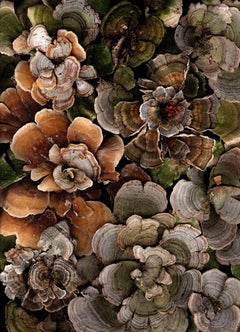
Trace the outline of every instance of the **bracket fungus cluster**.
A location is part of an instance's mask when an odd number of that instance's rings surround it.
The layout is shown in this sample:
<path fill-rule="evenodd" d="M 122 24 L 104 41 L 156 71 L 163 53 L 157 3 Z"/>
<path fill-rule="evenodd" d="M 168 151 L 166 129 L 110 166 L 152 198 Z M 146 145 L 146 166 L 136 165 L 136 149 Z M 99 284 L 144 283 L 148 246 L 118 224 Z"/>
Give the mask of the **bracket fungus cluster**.
<path fill-rule="evenodd" d="M 124 137 L 128 137 L 137 134 L 125 147 L 125 156 L 134 162 L 138 163 L 145 168 L 152 168 L 160 166 L 164 157 L 168 153 L 173 158 L 194 166 L 201 169 L 205 169 L 212 158 L 215 144 L 215 140 L 203 134 L 204 131 L 213 129 L 217 123 L 217 115 L 219 104 L 217 97 L 213 94 L 202 98 L 195 98 L 188 102 L 184 95 L 183 89 L 187 87 L 186 79 L 189 71 L 189 57 L 183 53 L 177 55 L 171 54 L 159 54 L 147 63 L 147 78 L 139 78 L 136 83 L 139 87 L 142 94 L 142 101 L 136 101 L 130 91 L 126 91 L 124 101 L 119 89 L 111 84 L 107 84 L 100 83 L 98 87 L 98 96 L 95 101 L 95 108 L 97 113 L 97 117 L 103 128 L 113 133 L 119 133 Z M 113 90 L 119 99 L 113 97 Z M 123 82 L 125 88 L 126 82 Z"/>
<path fill-rule="evenodd" d="M 240 96 L 240 1 L 230 0 L 53 0 L 15 1 L 0 1 L 0 272 L 0 296 L 6 309 L 0 314 L 5 320 L 6 332 L 201 332 L 240 332 Z"/>
<path fill-rule="evenodd" d="M 209 84 L 216 94 L 223 99 L 228 99 L 232 94 L 231 89 L 234 85 L 237 90 L 236 83 L 238 79 L 234 73 L 238 69 L 240 61 L 239 36 L 239 29 L 238 27 L 240 16 L 239 8 L 222 3 L 216 6 L 199 2 L 190 5 L 187 14 L 181 18 L 175 32 L 175 41 L 180 49 L 189 53 L 198 67 L 209 79 Z M 233 79 L 234 84 L 230 87 L 227 82 Z"/>
<path fill-rule="evenodd" d="M 6 287 L 5 291 L 8 297 L 13 300 L 19 298 L 23 307 L 29 310 L 34 311 L 39 310 L 43 308 L 50 312 L 55 312 L 66 306 L 69 301 L 75 297 L 78 291 L 79 279 L 76 269 L 76 259 L 73 253 L 75 243 L 71 238 L 68 225 L 64 221 L 53 226 L 49 227 L 41 233 L 40 239 L 38 243 L 40 250 L 35 250 L 19 246 L 10 250 L 5 254 L 9 263 L 0 275 L 1 280 Z"/>
<path fill-rule="evenodd" d="M 31 179 L 34 181 L 42 180 L 38 187 L 39 190 L 46 191 L 53 191 L 64 190 L 68 192 L 73 192 L 77 190 L 84 190 L 92 186 L 94 182 L 98 182 L 117 179 L 118 175 L 115 169 L 123 153 L 123 143 L 120 137 L 116 135 L 109 137 L 103 137 L 102 130 L 99 126 L 93 123 L 89 119 L 82 117 L 77 117 L 70 123 L 65 113 L 50 109 L 43 109 L 35 115 L 35 123 L 31 122 L 21 127 L 14 135 L 11 144 L 11 148 L 16 158 L 26 162 L 25 170 L 31 171 Z M 51 126 L 54 121 L 55 127 Z M 30 140 L 31 136 L 35 139 Z"/>
<path fill-rule="evenodd" d="M 174 187 L 170 199 L 173 210 L 184 219 L 196 218 L 201 224 L 203 234 L 207 237 L 210 248 L 214 249 L 217 253 L 228 248 L 237 236 L 240 212 L 240 204 L 238 199 L 239 193 L 239 157 L 240 155 L 239 148 L 233 148 L 222 154 L 215 165 L 211 170 L 208 189 L 201 178 L 200 180 L 193 171 L 190 175 L 190 180 L 180 180 Z"/>
<path fill-rule="evenodd" d="M 35 113 L 41 109 L 41 106 L 33 100 L 30 93 L 21 89 L 18 85 L 16 88 L 10 87 L 1 93 L 0 98 L 0 143 L 6 143 L 10 142 L 15 132 L 20 128 L 26 123 L 32 121 L 34 118 Z"/>
<path fill-rule="evenodd" d="M 199 230 L 189 225 L 176 225 L 176 220 L 173 215 L 161 212 L 149 218 L 143 218 L 137 214 L 129 217 L 124 225 L 106 224 L 96 232 L 93 238 L 93 251 L 104 266 L 99 275 L 98 281 L 101 287 L 101 292 L 96 288 L 92 297 L 78 297 L 70 302 L 69 309 L 69 316 L 76 331 L 92 329 L 98 331 L 113 331 L 109 323 L 109 317 L 100 312 L 100 303 L 115 316 L 116 329 L 120 326 L 119 331 L 124 331 L 126 327 L 133 331 L 142 331 L 154 329 L 163 331 L 168 326 L 178 326 L 179 331 L 184 331 L 188 325 L 188 318 L 184 312 L 190 295 L 194 291 L 199 292 L 200 286 L 201 270 L 209 258 L 208 254 L 203 252 L 207 249 L 207 240 L 201 235 Z"/>
<path fill-rule="evenodd" d="M 240 284 L 238 279 L 234 278 L 230 278 L 224 273 L 216 269 L 212 269 L 203 273 L 201 278 L 202 286 L 202 293 L 193 293 L 190 298 L 189 305 L 190 310 L 193 314 L 195 322 L 200 331 L 214 331 L 219 330 L 236 331 L 240 323 L 239 319 L 239 300 Z"/>
<path fill-rule="evenodd" d="M 151 58 L 155 51 L 155 49 L 161 42 L 165 32 L 164 25 L 160 17 L 151 13 L 147 15 L 140 10 L 139 6 L 134 5 L 129 1 L 121 1 L 111 8 L 104 17 L 101 23 L 101 32 L 103 36 L 103 41 L 111 50 L 114 61 L 117 67 L 120 64 L 125 64 L 133 67 L 137 67 Z"/>
<path fill-rule="evenodd" d="M 86 81 L 82 77 L 91 79 L 96 78 L 96 73 L 93 67 L 85 65 L 81 67 L 81 63 L 86 57 L 86 53 L 84 49 L 78 42 L 77 35 L 70 31 L 63 29 L 58 30 L 56 39 L 53 42 L 44 25 L 40 24 L 32 28 L 29 33 L 23 32 L 13 43 L 13 47 L 16 53 L 23 53 L 28 49 L 30 54 L 35 49 L 35 53 L 31 56 L 29 61 L 20 60 L 15 69 L 15 79 L 18 85 L 25 91 L 30 92 L 33 99 L 41 105 L 45 105 L 50 99 L 52 103 L 53 110 L 61 111 L 71 107 L 74 103 L 74 96 L 77 91 L 82 96 L 90 96 L 93 92 L 93 86 Z"/>

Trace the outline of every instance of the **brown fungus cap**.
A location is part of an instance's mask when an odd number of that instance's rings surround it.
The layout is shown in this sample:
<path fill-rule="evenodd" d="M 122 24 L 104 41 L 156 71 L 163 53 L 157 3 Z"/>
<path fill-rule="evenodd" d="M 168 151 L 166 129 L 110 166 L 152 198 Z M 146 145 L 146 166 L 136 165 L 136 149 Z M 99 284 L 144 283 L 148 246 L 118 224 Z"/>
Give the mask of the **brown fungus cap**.
<path fill-rule="evenodd" d="M 71 225 L 71 235 L 77 239 L 77 246 L 75 254 L 79 256 L 84 255 L 90 255 L 92 252 L 92 247 L 91 242 L 93 236 L 97 230 L 99 228 L 103 225 L 108 222 L 112 222 L 113 216 L 110 209 L 106 205 L 101 202 L 95 201 L 86 201 L 80 197 L 75 198 L 73 202 L 73 208 L 67 213 L 66 218 L 70 221 Z"/>
<path fill-rule="evenodd" d="M 30 215 L 34 215 L 39 214 L 44 212 L 48 206 L 49 202 L 49 194 L 44 192 L 39 191 L 35 185 L 31 181 L 24 180 L 13 184 L 4 190 L 0 194 L 0 199 L 3 210 L 13 217 L 22 218 L 26 217 Z"/>
<path fill-rule="evenodd" d="M 39 164 L 46 159 L 48 155 L 48 151 L 51 146 L 51 144 L 45 135 L 41 131 L 39 127 L 34 123 L 27 123 L 18 130 L 14 136 L 11 145 L 11 149 L 17 159 L 23 160 L 27 163 L 32 164 Z"/>
<path fill-rule="evenodd" d="M 20 245 L 24 247 L 29 247 L 35 249 L 39 248 L 37 244 L 44 229 L 45 229 L 55 224 L 57 220 L 54 212 L 50 210 L 46 210 L 44 213 L 36 215 L 31 215 L 24 218 L 20 218 L 14 217 L 3 210 L 0 216 L 0 234 L 5 236 L 12 235 L 16 235 L 16 244 Z"/>

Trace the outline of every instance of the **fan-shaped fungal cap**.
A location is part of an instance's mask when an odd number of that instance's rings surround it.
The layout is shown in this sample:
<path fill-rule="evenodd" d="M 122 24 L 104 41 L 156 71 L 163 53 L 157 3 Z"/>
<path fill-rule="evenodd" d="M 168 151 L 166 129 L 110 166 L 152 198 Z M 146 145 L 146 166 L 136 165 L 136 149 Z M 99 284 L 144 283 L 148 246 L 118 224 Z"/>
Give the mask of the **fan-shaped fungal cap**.
<path fill-rule="evenodd" d="M 97 230 L 99 228 L 106 223 L 111 222 L 113 217 L 110 209 L 106 205 L 101 202 L 95 201 L 85 201 L 80 197 L 76 197 L 73 202 L 73 206 L 72 211 L 67 212 L 66 218 L 70 221 L 71 225 L 71 235 L 77 239 L 77 247 L 74 252 L 79 256 L 84 255 L 91 255 L 92 251 L 91 241 L 93 236 Z"/>
<path fill-rule="evenodd" d="M 216 6 L 208 6 L 199 3 L 190 5 L 187 15 L 181 18 L 180 23 L 176 29 L 175 36 L 175 40 L 179 48 L 193 54 L 191 55 L 196 59 L 195 63 L 204 73 L 208 77 L 216 81 L 218 75 L 227 72 L 231 72 L 239 66 L 240 55 L 239 44 L 235 41 L 237 34 L 234 27 L 236 23 L 237 15 L 234 15 L 234 22 L 231 26 L 234 10 L 231 12 L 230 8 L 224 4 L 220 4 Z"/>
<path fill-rule="evenodd" d="M 47 158 L 48 152 L 51 146 L 51 144 L 45 135 L 41 131 L 39 127 L 34 123 L 30 122 L 21 127 L 14 135 L 11 144 L 11 148 L 16 158 L 24 161 L 30 164 L 39 164 Z"/>
<path fill-rule="evenodd" d="M 219 214 L 220 218 L 227 222 L 231 224 L 239 224 L 240 220 L 239 221 L 240 211 L 240 202 L 237 198 L 240 194 L 240 188 L 235 187 L 223 186 L 218 186 L 211 189 L 210 188 L 209 195 L 210 201 L 214 206 L 217 213 Z"/>
<path fill-rule="evenodd" d="M 118 234 L 118 242 L 121 249 L 125 249 L 128 247 L 132 247 L 136 244 L 144 245 L 153 245 L 157 243 L 158 235 L 158 230 L 159 224 L 156 220 L 152 219 L 142 219 L 142 217 L 137 215 L 131 215 L 126 221 L 126 225 Z"/>
<path fill-rule="evenodd" d="M 104 139 L 102 144 L 96 153 L 96 157 L 98 161 L 101 168 L 101 181 L 110 180 L 114 181 L 118 180 L 119 174 L 119 173 L 115 171 L 115 169 L 122 157 L 124 153 L 124 144 L 122 139 L 117 135 L 113 135 Z"/>
<path fill-rule="evenodd" d="M 174 301 L 178 308 L 182 308 L 185 313 L 188 307 L 188 302 L 190 295 L 194 292 L 201 292 L 202 288 L 201 287 L 201 272 L 195 269 L 185 270 L 182 265 L 175 264 L 168 268 L 168 272 L 172 279 L 172 283 L 169 287 L 169 291 L 171 295 L 171 297 Z"/>
<path fill-rule="evenodd" d="M 167 227 L 172 228 L 176 222 L 175 218 L 171 215 L 167 213 L 160 213 L 155 215 L 150 218 L 143 218 L 138 215 L 133 215 L 129 217 L 126 221 L 126 226 L 121 229 L 118 234 L 117 238 L 117 242 L 121 249 L 124 250 L 137 244 L 144 247 L 149 246 L 153 246 L 158 244 L 159 234 L 161 230 Z"/>
<path fill-rule="evenodd" d="M 161 312 L 170 312 L 174 309 L 174 304 L 167 289 L 167 285 L 171 284 L 172 282 L 171 276 L 167 273 L 165 267 L 162 266 L 162 258 L 165 258 L 163 263 L 166 267 L 171 264 L 175 261 L 175 257 L 164 251 L 161 247 L 157 247 L 153 248 L 147 247 L 144 251 L 148 256 L 144 265 L 144 269 L 141 269 L 141 266 L 131 272 L 131 276 L 134 280 L 137 287 L 143 292 L 145 297 L 147 301 L 153 302 L 155 309 Z M 137 292 L 131 297 L 134 298 Z"/>
<path fill-rule="evenodd" d="M 175 137 L 169 138 L 168 142 L 168 146 L 170 150 L 170 153 L 173 158 L 179 159 L 183 161 L 189 165 L 192 165 L 198 169 L 205 170 L 211 162 L 214 156 L 213 152 L 215 147 L 215 140 L 207 136 L 202 135 L 186 134 L 180 134 Z"/>
<path fill-rule="evenodd" d="M 129 18 L 130 18 L 132 13 L 132 27 L 134 28 L 138 25 L 138 20 L 141 14 L 139 7 L 132 4 L 128 1 L 123 1 L 118 4 L 112 7 L 105 16 L 102 23 L 101 28 L 101 30 L 102 34 L 106 37 L 112 37 L 117 35 L 121 32 L 122 35 L 126 34 L 128 29 Z M 120 26 L 125 23 L 125 27 Z M 122 24 L 117 23 L 120 21 L 121 23 Z"/>
<path fill-rule="evenodd" d="M 208 241 L 209 247 L 213 249 L 218 251 L 223 248 L 230 245 L 235 238 L 236 236 L 238 227 L 237 224 L 231 224 L 220 218 L 220 217 L 212 208 L 209 218 L 201 223 L 201 226 L 203 234 L 207 239 Z"/>
<path fill-rule="evenodd" d="M 221 179 L 220 184 L 225 185 L 237 187 L 240 187 L 240 171 L 239 167 L 240 159 L 240 150 L 237 146 L 223 153 L 219 158 L 215 166 L 211 169 L 210 178 L 210 185 L 212 186 L 217 184 L 216 181 L 216 177 L 220 177 Z"/>
<path fill-rule="evenodd" d="M 170 265 L 176 263 L 176 258 L 174 255 L 170 254 L 170 252 L 164 249 L 160 246 L 153 247 L 149 247 L 145 248 L 145 249 L 138 245 L 135 245 L 133 248 L 133 252 L 136 259 L 140 259 L 138 260 L 142 263 L 146 263 L 149 257 L 153 256 L 157 256 L 161 259 L 161 263 L 163 266 Z"/>
<path fill-rule="evenodd" d="M 76 79 L 76 85 L 77 91 L 81 97 L 88 97 L 93 94 L 94 90 L 94 88 L 91 84 L 84 80 L 80 77 Z"/>
<path fill-rule="evenodd" d="M 161 10 L 160 11 L 160 17 L 163 21 L 165 26 L 168 27 L 172 27 L 172 28 L 176 27 L 182 14 L 182 7 L 183 5 L 182 0 L 175 0 L 171 3 L 166 3 L 166 7 L 165 8 L 161 8 L 161 3 L 160 6 Z M 149 2 L 151 6 L 151 2 L 149 0 Z"/>
<path fill-rule="evenodd" d="M 97 72 L 93 65 L 87 64 L 83 64 L 85 65 L 82 65 L 80 70 L 79 77 L 81 79 L 85 80 L 96 79 L 98 77 Z"/>
<path fill-rule="evenodd" d="M 1 36 L 1 45 L 0 52 L 5 55 L 9 56 L 13 56 L 14 54 L 12 47 L 12 42 L 17 35 L 20 34 L 23 29 L 23 27 L 18 17 L 15 12 L 15 8 L 14 3 L 13 3 L 9 1 L 3 1 L 5 2 L 1 2 L 0 9 L 0 14 Z"/>
<path fill-rule="evenodd" d="M 119 130 L 117 125 L 115 123 L 114 117 L 112 109 L 112 103 L 109 97 L 113 90 L 114 90 L 114 86 L 113 83 L 112 83 L 102 80 L 96 89 L 98 94 L 94 102 L 94 108 L 97 115 L 97 117 L 98 121 L 102 128 L 115 134 L 119 134 Z"/>
<path fill-rule="evenodd" d="M 38 245 L 43 251 L 47 251 L 47 254 L 51 256 L 60 256 L 64 258 L 62 259 L 68 260 L 73 254 L 74 246 L 74 242 L 71 237 L 69 227 L 66 221 L 61 221 L 55 225 L 47 228 L 41 234 L 39 242 L 38 240 Z"/>
<path fill-rule="evenodd" d="M 128 260 L 134 257 L 131 253 L 125 252 L 121 250 L 117 242 L 118 233 L 122 230 L 124 226 L 120 225 L 110 224 L 112 223 L 107 223 L 99 228 L 94 235 L 92 241 L 92 245 L 93 251 L 99 259 L 103 264 L 107 265 L 120 260 Z"/>
<path fill-rule="evenodd" d="M 48 193 L 40 192 L 32 182 L 24 180 L 13 184 L 4 190 L 1 194 L 1 200 L 3 209 L 11 215 L 11 216 L 21 218 L 25 217 L 29 215 L 34 215 L 39 214 L 44 212 L 47 207 L 49 203 L 49 197 Z"/>
<path fill-rule="evenodd" d="M 143 126 L 146 122 L 142 120 L 139 115 L 139 110 L 140 102 L 138 101 L 119 101 L 114 107 L 114 120 L 115 124 L 118 128 L 120 133 L 123 137 L 127 137 L 138 132 Z"/>
<path fill-rule="evenodd" d="M 108 185 L 107 190 L 110 197 L 112 203 L 116 193 L 123 184 L 124 183 L 130 180 L 139 180 L 143 183 L 144 183 L 151 180 L 150 176 L 140 167 L 135 164 L 135 163 L 125 165 L 122 169 L 121 168 L 119 180 L 116 182 L 112 182 Z"/>
<path fill-rule="evenodd" d="M 71 88 L 73 84 L 79 76 L 80 66 L 79 62 L 77 61 L 75 57 L 71 56 L 70 56 L 66 58 L 56 67 L 55 67 L 54 71 L 57 81 L 57 86 L 58 88 L 63 90 L 63 92 Z"/>
<path fill-rule="evenodd" d="M 157 55 L 154 59 L 150 60 L 147 65 L 148 69 L 147 76 L 148 74 L 148 78 L 155 82 L 155 88 L 158 86 L 162 86 L 167 87 L 172 86 L 176 91 L 181 90 L 184 84 L 189 67 L 189 59 L 187 55 L 182 53 L 176 55 L 174 54 L 167 53 L 165 54 L 161 54 Z M 139 85 L 144 87 L 144 81 L 138 80 Z"/>
<path fill-rule="evenodd" d="M 52 108 L 55 110 L 63 111 L 73 106 L 74 102 L 75 89 L 73 87 L 69 87 L 69 88 L 65 90 L 60 86 L 56 86 L 52 89 L 46 89 L 48 88 L 41 89 L 39 85 L 39 79 L 37 79 L 37 81 L 33 84 L 31 92 L 33 97 L 39 104 L 44 105 L 48 102 L 46 101 L 52 100 Z M 48 85 L 49 84 L 48 79 L 47 78 L 46 84 Z M 41 83 L 45 84 L 44 82 Z"/>
<path fill-rule="evenodd" d="M 71 301 L 68 306 L 68 312 L 69 318 L 75 328 L 76 332 L 92 331 L 105 332 L 123 332 L 125 329 L 123 325 L 118 322 L 114 308 L 116 308 L 108 302 L 100 295 L 98 293 L 97 289 L 92 287 L 88 287 L 84 292 L 83 297 L 79 297 Z"/>
<path fill-rule="evenodd" d="M 38 50 L 30 60 L 29 64 L 29 68 L 32 75 L 37 78 L 38 77 L 39 77 L 46 72 L 50 72 L 54 69 L 54 65 L 52 61 L 45 55 L 41 52 L 39 51 Z"/>
<path fill-rule="evenodd" d="M 66 138 L 67 132 L 69 125 L 69 121 L 64 113 L 59 111 L 55 111 L 51 109 L 44 108 L 36 114 L 35 119 L 36 123 L 41 130 L 42 133 L 53 143 L 55 143 L 59 145 L 59 146 L 63 146 L 67 144 L 67 140 Z M 53 125 L 54 122 L 54 127 Z"/>
<path fill-rule="evenodd" d="M 221 250 L 216 250 L 216 255 L 217 261 L 221 264 L 226 265 L 230 265 L 240 264 L 240 234 L 239 230 L 236 229 L 235 234 L 235 238 L 230 245 L 226 245 L 225 247 L 219 249 Z M 237 225 L 229 225 L 232 226 L 236 226 L 237 229 Z"/>
<path fill-rule="evenodd" d="M 38 242 L 43 231 L 47 228 L 53 225 L 57 222 L 56 216 L 53 211 L 47 210 L 45 212 L 35 216 L 31 215 L 27 217 L 23 218 L 19 218 L 11 216 L 7 212 L 3 211 L 0 217 L 0 234 L 5 236 L 14 234 L 16 237 L 16 244 L 20 245 L 24 247 L 29 247 L 35 249 L 39 249 Z"/>
<path fill-rule="evenodd" d="M 188 219 L 193 217 L 201 221 L 206 220 L 209 215 L 209 199 L 207 195 L 204 191 L 200 186 L 194 184 L 193 182 L 184 180 L 180 180 L 174 187 L 170 197 L 170 202 L 174 210 L 180 217 L 184 219 Z"/>
<path fill-rule="evenodd" d="M 35 101 L 44 106 L 48 101 L 52 101 L 52 109 L 61 111 L 70 108 L 73 104 L 75 99 L 74 97 L 76 90 L 73 84 L 78 80 L 82 80 L 79 76 L 80 70 L 80 62 L 85 59 L 86 53 L 82 46 L 78 43 L 78 39 L 74 32 L 62 29 L 57 31 L 57 37 L 52 44 L 45 27 L 42 23 L 34 26 L 28 36 L 28 42 L 31 47 L 37 50 L 31 57 L 29 61 L 20 61 L 20 65 L 16 67 L 15 74 L 15 78 L 19 85 L 27 91 L 31 91 L 31 94 Z M 89 89 L 88 94 L 93 93 L 93 88 L 87 81 L 85 85 Z M 86 92 L 77 89 L 79 93 L 86 96 Z"/>
<path fill-rule="evenodd" d="M 95 153 L 101 144 L 103 140 L 103 136 L 101 128 L 90 120 L 86 118 L 82 117 L 76 117 L 69 126 L 68 128 L 67 135 L 68 141 L 72 143 L 85 143 L 88 147 L 89 150 L 93 153 Z"/>
<path fill-rule="evenodd" d="M 214 95 L 207 96 L 203 98 L 196 98 L 192 100 L 190 104 L 191 114 L 191 122 L 190 127 L 202 132 L 203 131 L 207 129 L 214 128 L 217 123 L 217 114 L 219 107 L 219 102 L 217 97 L 213 94 Z"/>
<path fill-rule="evenodd" d="M 101 272 L 99 276 L 99 281 L 103 288 L 103 294 L 105 298 L 109 302 L 115 305 L 120 305 L 125 298 L 131 295 L 134 288 L 134 282 L 131 276 L 131 272 L 135 269 L 139 267 L 139 263 L 135 261 L 129 261 L 125 260 L 127 261 L 122 261 L 117 263 L 106 266 Z"/>
<path fill-rule="evenodd" d="M 209 85 L 216 95 L 220 99 L 232 102 L 239 102 L 240 100 L 238 92 L 238 90 L 240 83 L 239 75 L 240 69 L 238 66 L 234 71 L 230 72 L 223 72 L 219 74 L 218 75 L 218 76 L 213 78 L 209 77 Z"/>
<path fill-rule="evenodd" d="M 26 123 L 33 121 L 35 113 L 40 109 L 40 105 L 37 104 L 32 98 L 30 93 L 22 90 L 18 85 L 16 88 L 8 88 L 1 93 L 0 100 L 1 101 L 0 106 L 0 142 L 7 143 L 11 141 L 14 134 L 18 129 Z"/>
<path fill-rule="evenodd" d="M 20 273 L 20 274 L 16 272 L 15 267 L 12 264 L 6 265 L 3 271 L 0 275 L 0 281 L 4 283 L 3 284 L 5 287 L 4 291 L 6 295 L 9 299 L 13 300 L 17 297 L 21 297 L 24 296 L 27 290 L 23 276 L 24 275 Z"/>
<path fill-rule="evenodd" d="M 63 36 L 59 37 L 56 39 L 58 40 L 54 40 L 54 43 L 49 45 L 48 46 L 45 53 L 48 58 L 51 59 L 57 60 L 70 56 L 72 48 L 72 46 L 69 40 Z"/>
<path fill-rule="evenodd" d="M 53 12 L 54 18 L 62 21 L 64 25 L 74 31 L 77 35 L 82 36 L 81 41 L 80 39 L 82 45 L 85 46 L 95 39 L 99 32 L 99 27 L 100 21 L 98 13 L 96 13 L 92 7 L 88 5 L 85 0 L 77 0 L 79 1 L 73 0 L 68 1 L 64 0 L 56 6 Z"/>
<path fill-rule="evenodd" d="M 119 321 L 122 323 L 128 324 L 134 332 L 139 331 L 143 331 L 150 328 L 154 329 L 158 329 L 162 322 L 162 315 L 156 308 L 153 302 L 146 299 L 143 292 L 138 289 L 132 296 L 127 298 L 123 301 L 122 306 L 117 316 Z M 172 321 L 172 314 L 171 316 L 170 316 Z"/>
<path fill-rule="evenodd" d="M 201 235 L 201 231 L 195 228 L 188 224 L 181 224 L 176 226 L 170 230 L 166 229 L 163 234 L 162 239 L 160 241 L 160 245 L 171 253 L 176 256 L 176 262 L 182 265 L 187 266 L 191 268 L 202 269 L 204 265 L 208 262 L 209 258 L 208 253 L 205 253 L 208 247 L 208 243 L 206 238 Z"/>
<path fill-rule="evenodd" d="M 57 282 L 59 282 L 56 277 L 59 276 L 61 286 L 63 286 L 67 292 L 71 292 L 75 289 L 76 291 L 77 282 L 78 278 L 74 266 L 70 262 L 65 260 L 60 257 L 57 257 L 53 264 L 52 270 L 52 274 L 56 279 Z M 38 260 L 37 262 L 31 265 L 29 273 L 29 283 L 32 289 L 41 291 L 45 288 L 47 284 L 51 283 L 51 280 L 47 280 L 43 281 L 41 277 L 46 271 L 47 266 L 43 260 Z"/>
<path fill-rule="evenodd" d="M 15 68 L 14 75 L 14 77 L 18 86 L 25 91 L 31 92 L 32 86 L 35 81 L 36 81 L 36 77 L 34 77 L 30 70 L 29 63 L 28 61 L 22 60 L 20 61 L 19 61 Z"/>
<path fill-rule="evenodd" d="M 44 162 L 37 166 L 27 165 L 23 166 L 24 171 L 30 171 L 31 173 L 30 177 L 32 181 L 38 181 L 42 179 L 44 179 L 37 186 L 38 190 L 45 192 L 49 192 L 54 191 L 59 192 L 61 189 L 56 183 L 53 179 L 52 174 L 54 166 L 54 165 L 48 162 Z"/>
<path fill-rule="evenodd" d="M 17 54 L 29 54 L 32 48 L 29 44 L 28 46 L 27 40 L 29 33 L 29 31 L 27 30 L 23 30 L 21 34 L 16 38 L 14 40 L 12 43 L 12 46 L 14 50 Z"/>
<path fill-rule="evenodd" d="M 160 133 L 158 128 L 148 128 L 144 127 L 140 132 L 140 133 L 125 146 L 125 156 L 129 159 L 145 168 L 152 168 L 159 167 L 162 162 L 162 152 L 159 147 Z"/>
<path fill-rule="evenodd" d="M 199 4 L 192 4 L 189 8 L 187 15 L 188 17 L 188 21 L 191 26 L 198 28 L 198 26 L 200 22 L 209 26 L 209 29 L 212 34 L 219 34 L 226 28 L 227 24 L 231 23 L 231 16 L 232 16 L 227 5 L 223 4 L 219 6 L 206 6 L 206 4 L 202 4 L 198 3 Z"/>
<path fill-rule="evenodd" d="M 66 38 L 71 44 L 71 55 L 72 55 L 80 62 L 84 61 L 86 57 L 86 53 L 84 49 L 79 43 L 77 35 L 72 31 L 68 31 L 64 29 L 60 29 L 57 33 L 57 42 L 59 38 L 60 40 Z"/>
<path fill-rule="evenodd" d="M 27 111 L 29 111 L 28 106 L 32 107 L 35 104 L 31 105 L 31 98 L 30 94 L 22 92 L 24 91 L 19 88 L 20 87 L 14 88 L 10 87 L 3 91 L 0 98 L 1 102 L 1 122 L 7 122 L 7 118 L 3 117 L 6 116 L 8 111 L 9 115 L 9 123 L 16 126 L 28 121 L 29 116 Z M 26 101 L 26 105 L 24 105 L 25 103 Z"/>
<path fill-rule="evenodd" d="M 192 52 L 196 41 L 197 36 L 202 36 L 203 34 L 204 28 L 209 27 L 209 34 L 218 34 L 222 32 L 226 28 L 226 24 L 231 22 L 231 16 L 228 10 L 228 7 L 224 5 L 222 6 L 226 9 L 221 11 L 222 7 L 217 5 L 216 8 L 212 6 L 207 6 L 204 4 L 196 3 L 198 4 L 191 4 L 188 10 L 187 15 L 181 18 L 176 30 L 175 35 L 175 40 L 178 46 L 182 50 L 187 50 Z"/>
<path fill-rule="evenodd" d="M 51 44 L 52 40 L 50 36 L 49 36 L 45 26 L 41 24 L 40 24 L 31 28 L 30 32 L 28 36 L 27 41 L 28 45 L 32 48 L 36 48 L 44 52 L 46 51 L 47 47 Z"/>
<path fill-rule="evenodd" d="M 109 82 L 102 79 L 96 89 L 98 94 L 97 98 L 95 98 L 94 104 L 94 108 L 97 115 L 98 122 L 101 126 L 101 127 L 110 132 L 114 134 L 119 134 L 121 126 L 118 125 L 119 117 L 118 113 L 120 112 L 118 108 L 116 111 L 116 117 L 114 109 L 117 104 L 122 101 L 126 102 L 133 101 L 133 96 L 132 92 L 125 90 L 125 88 L 120 85 L 116 83 Z"/>
<path fill-rule="evenodd" d="M 63 218 L 70 209 L 72 205 L 72 198 L 73 200 L 72 194 L 62 191 L 58 193 L 54 192 L 53 191 L 50 195 L 50 200 L 49 207 L 55 210 L 57 214 L 57 215 Z"/>
<path fill-rule="evenodd" d="M 166 193 L 164 189 L 159 185 L 150 181 L 145 183 L 144 185 L 138 180 L 133 180 L 127 182 L 120 188 L 115 197 L 114 202 L 114 214 L 117 220 L 124 222 L 130 216 L 134 214 L 140 215 L 144 217 L 149 217 L 165 210 L 167 206 L 167 202 Z"/>

